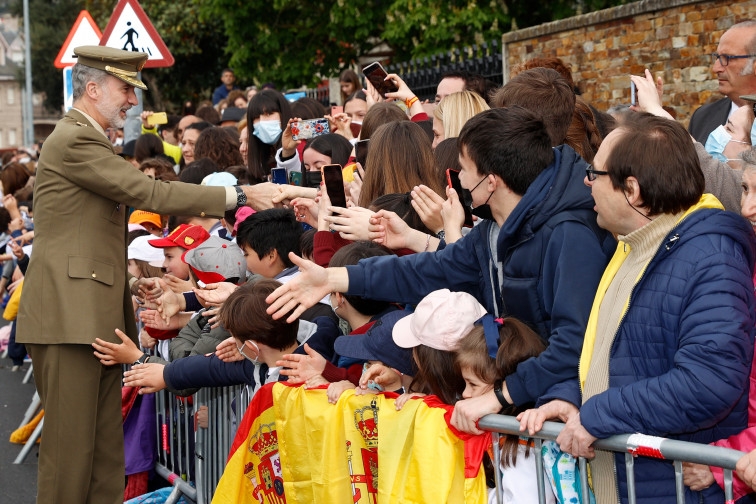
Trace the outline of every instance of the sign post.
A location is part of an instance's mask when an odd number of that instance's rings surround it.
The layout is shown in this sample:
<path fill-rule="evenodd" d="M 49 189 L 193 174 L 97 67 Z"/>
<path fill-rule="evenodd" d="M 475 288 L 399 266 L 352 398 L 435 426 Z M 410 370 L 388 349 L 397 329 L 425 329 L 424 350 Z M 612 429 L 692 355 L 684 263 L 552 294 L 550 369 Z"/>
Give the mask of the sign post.
<path fill-rule="evenodd" d="M 149 56 L 144 68 L 167 67 L 173 66 L 175 60 L 137 0 L 119 0 L 100 40 L 99 45 L 137 52 L 146 52 Z M 141 131 L 141 122 L 140 115 L 143 110 L 142 91 L 135 89 L 139 105 L 128 110 L 126 123 L 124 130 L 124 142 L 136 139 Z M 137 77 L 141 79 L 141 74 Z"/>

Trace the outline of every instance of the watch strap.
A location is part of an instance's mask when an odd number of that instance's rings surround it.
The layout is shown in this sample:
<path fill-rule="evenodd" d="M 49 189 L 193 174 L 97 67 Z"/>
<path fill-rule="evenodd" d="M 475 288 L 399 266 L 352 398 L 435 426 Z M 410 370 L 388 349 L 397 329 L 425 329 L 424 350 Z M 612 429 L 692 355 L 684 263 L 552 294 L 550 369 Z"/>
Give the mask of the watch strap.
<path fill-rule="evenodd" d="M 246 205 L 247 201 L 247 197 L 242 187 L 237 185 L 238 186 L 234 186 L 234 188 L 237 194 L 237 207 L 241 207 Z"/>
<path fill-rule="evenodd" d="M 503 382 L 501 379 L 497 379 L 494 383 L 494 387 L 493 390 L 498 401 L 502 407 L 502 409 L 512 406 L 506 399 L 502 392 Z"/>

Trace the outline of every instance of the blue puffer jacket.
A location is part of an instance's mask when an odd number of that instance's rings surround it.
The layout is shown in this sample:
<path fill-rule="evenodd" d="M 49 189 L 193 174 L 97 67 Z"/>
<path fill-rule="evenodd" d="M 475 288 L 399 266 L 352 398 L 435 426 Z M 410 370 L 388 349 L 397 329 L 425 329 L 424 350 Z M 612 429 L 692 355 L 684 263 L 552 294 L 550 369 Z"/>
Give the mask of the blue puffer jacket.
<path fill-rule="evenodd" d="M 715 209 L 700 209 L 690 214 L 668 234 L 636 286 L 611 348 L 609 366 L 609 390 L 592 397 L 581 406 L 580 418 L 584 427 L 599 439 L 622 433 L 641 433 L 707 444 L 740 432 L 747 424 L 750 367 L 754 350 L 754 290 L 752 275 L 756 252 L 756 239 L 750 226 L 739 215 Z M 636 494 L 639 503 L 675 502 L 674 468 L 671 462 L 640 457 L 635 460 Z M 702 492 L 693 492 L 686 488 L 686 503 L 725 502 L 722 490 L 715 484 Z M 628 500 L 624 456 L 618 453 L 615 458 L 618 489 L 623 503 Z M 579 383 L 573 381 L 567 388 L 558 387 L 549 394 L 580 405 Z"/>
<path fill-rule="evenodd" d="M 498 259 L 503 265 L 501 276 L 492 257 L 491 235 L 496 222 L 485 221 L 473 229 L 466 237 L 434 253 L 424 253 L 401 257 L 387 256 L 361 260 L 357 266 L 349 266 L 349 294 L 416 305 L 428 293 L 443 288 L 471 293 L 490 313 L 518 318 L 533 327 L 549 345 L 544 353 L 520 364 L 516 372 L 506 378 L 508 390 L 517 405 L 533 402 L 554 384 L 575 377 L 584 333 L 596 287 L 616 243 L 610 235 L 597 226 L 590 190 L 583 184 L 587 163 L 568 146 L 554 148 L 554 161 L 536 178 L 500 230 L 496 244 Z"/>

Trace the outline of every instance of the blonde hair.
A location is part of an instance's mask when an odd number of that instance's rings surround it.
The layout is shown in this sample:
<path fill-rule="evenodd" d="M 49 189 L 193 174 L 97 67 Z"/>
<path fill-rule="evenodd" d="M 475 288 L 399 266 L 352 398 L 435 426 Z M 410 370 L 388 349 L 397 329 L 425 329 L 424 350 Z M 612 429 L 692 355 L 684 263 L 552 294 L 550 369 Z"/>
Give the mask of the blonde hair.
<path fill-rule="evenodd" d="M 444 138 L 454 138 L 459 136 L 460 132 L 467 121 L 474 116 L 490 108 L 483 98 L 479 94 L 469 91 L 463 91 L 450 94 L 443 98 L 434 111 L 435 118 L 442 122 L 444 131 Z"/>

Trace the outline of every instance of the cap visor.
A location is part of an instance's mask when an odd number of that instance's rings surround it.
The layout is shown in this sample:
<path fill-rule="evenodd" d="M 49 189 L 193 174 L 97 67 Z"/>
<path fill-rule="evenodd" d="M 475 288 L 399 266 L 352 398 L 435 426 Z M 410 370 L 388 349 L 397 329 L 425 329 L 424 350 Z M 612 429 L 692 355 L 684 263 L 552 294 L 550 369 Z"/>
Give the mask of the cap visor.
<path fill-rule="evenodd" d="M 179 246 L 174 242 L 166 238 L 158 238 L 160 239 L 148 240 L 149 244 L 154 247 L 159 248 L 171 247 L 175 247 Z"/>
<path fill-rule="evenodd" d="M 404 348 L 412 348 L 421 344 L 421 342 L 414 334 L 411 329 L 411 322 L 415 314 L 411 314 L 398 320 L 393 327 L 392 333 L 392 337 L 397 346 Z"/>

